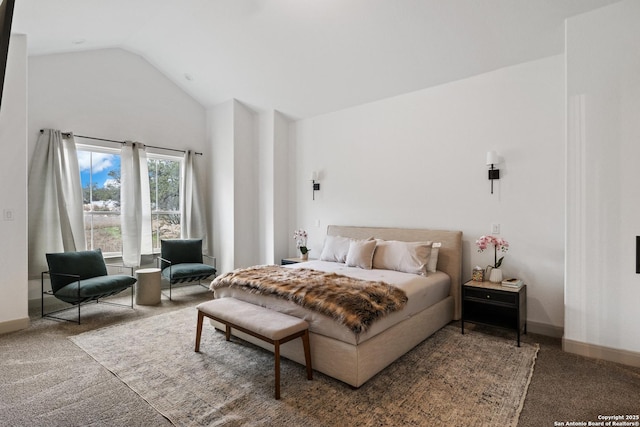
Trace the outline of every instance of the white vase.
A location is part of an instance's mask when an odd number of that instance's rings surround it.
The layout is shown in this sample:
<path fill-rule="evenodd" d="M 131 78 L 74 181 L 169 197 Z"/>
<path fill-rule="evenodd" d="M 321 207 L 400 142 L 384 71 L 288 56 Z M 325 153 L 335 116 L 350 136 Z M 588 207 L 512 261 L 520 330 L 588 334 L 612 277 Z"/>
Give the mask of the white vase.
<path fill-rule="evenodd" d="M 489 277 L 489 281 L 493 283 L 501 283 L 503 278 L 502 270 L 498 268 L 492 268 Z"/>

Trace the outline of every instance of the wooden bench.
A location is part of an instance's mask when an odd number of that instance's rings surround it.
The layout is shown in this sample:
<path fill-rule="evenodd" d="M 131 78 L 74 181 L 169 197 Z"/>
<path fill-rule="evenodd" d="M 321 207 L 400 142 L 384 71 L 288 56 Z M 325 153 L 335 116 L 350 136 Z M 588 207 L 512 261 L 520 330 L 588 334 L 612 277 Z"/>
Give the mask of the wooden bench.
<path fill-rule="evenodd" d="M 280 345 L 299 337 L 302 337 L 308 379 L 312 380 L 312 372 L 309 337 L 308 323 L 301 319 L 229 297 L 217 299 L 200 304 L 196 307 L 198 311 L 195 351 L 199 352 L 203 321 L 205 316 L 225 325 L 225 337 L 229 342 L 232 328 L 238 330 L 274 345 L 275 365 L 275 398 L 280 400 Z"/>

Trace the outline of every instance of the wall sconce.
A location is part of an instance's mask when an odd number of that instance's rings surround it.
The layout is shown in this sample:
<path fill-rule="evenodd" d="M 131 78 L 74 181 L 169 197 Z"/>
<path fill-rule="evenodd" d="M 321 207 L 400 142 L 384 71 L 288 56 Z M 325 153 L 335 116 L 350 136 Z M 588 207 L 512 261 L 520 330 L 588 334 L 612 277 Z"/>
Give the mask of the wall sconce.
<path fill-rule="evenodd" d="M 313 173 L 312 171 L 312 178 L 313 198 L 311 199 L 315 200 L 315 192 L 320 190 L 320 184 L 321 183 L 317 182 L 318 178 L 318 173 L 314 171 Z"/>
<path fill-rule="evenodd" d="M 488 172 L 488 178 L 491 182 L 491 194 L 493 194 L 493 181 L 500 179 L 499 169 L 495 169 L 493 166 L 500 163 L 500 158 L 496 152 L 497 151 L 488 151 L 486 158 L 486 164 L 492 166 Z"/>

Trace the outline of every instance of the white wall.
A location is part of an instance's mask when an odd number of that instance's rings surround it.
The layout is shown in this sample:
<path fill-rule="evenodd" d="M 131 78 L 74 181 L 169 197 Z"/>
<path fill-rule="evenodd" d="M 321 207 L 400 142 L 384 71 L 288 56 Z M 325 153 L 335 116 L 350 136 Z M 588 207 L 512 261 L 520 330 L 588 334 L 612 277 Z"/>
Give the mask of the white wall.
<path fill-rule="evenodd" d="M 258 191 L 258 118 L 253 110 L 234 100 L 234 164 L 234 182 L 235 190 L 234 194 L 235 262 L 234 268 L 245 267 L 256 264 L 259 257 L 259 223 L 258 214 L 259 210 Z"/>
<path fill-rule="evenodd" d="M 258 262 L 262 264 L 279 264 L 281 259 L 288 256 L 289 240 L 289 193 L 288 178 L 289 150 L 288 143 L 290 122 L 283 114 L 274 110 L 259 114 L 259 146 L 258 150 L 259 174 L 259 230 L 260 242 L 260 257 Z"/>
<path fill-rule="evenodd" d="M 275 258 L 275 251 L 274 241 L 276 236 L 274 227 L 276 186 L 274 177 L 275 171 L 275 145 L 276 141 L 275 134 L 275 111 L 272 110 L 259 115 L 258 158 L 258 173 L 259 177 L 258 188 L 258 193 L 259 213 L 258 218 L 260 258 L 259 263 L 264 264 L 272 263 Z"/>
<path fill-rule="evenodd" d="M 208 189 L 205 178 L 212 161 L 206 135 L 206 112 L 204 108 L 140 56 L 118 49 L 106 49 L 76 53 L 30 57 L 28 78 L 29 124 L 28 130 L 29 154 L 33 152 L 40 128 L 53 128 L 78 134 L 117 140 L 135 140 L 150 145 L 178 149 L 192 149 L 205 154 L 198 161 L 201 189 L 207 195 Z M 30 288 L 30 298 L 39 298 L 40 283 L 31 283 Z"/>
<path fill-rule="evenodd" d="M 27 40 L 25 35 L 11 35 L 2 103 L 0 110 L 0 144 L 3 153 L 0 157 L 0 203 L 0 233 L 2 240 L 0 247 L 0 270 L 2 274 L 0 281 L 2 292 L 0 299 L 0 334 L 29 326 L 27 298 L 27 193 Z M 4 220 L 4 210 L 10 210 L 13 220 Z"/>
<path fill-rule="evenodd" d="M 273 228 L 274 230 L 274 259 L 267 259 L 267 262 L 279 264 L 281 259 L 290 256 L 289 246 L 293 236 L 292 231 L 289 227 L 289 214 L 291 195 L 292 194 L 290 182 L 290 158 L 293 157 L 289 147 L 291 123 L 287 117 L 277 111 L 274 115 L 274 200 L 273 204 L 274 210 Z"/>
<path fill-rule="evenodd" d="M 640 365 L 640 309 L 640 275 L 635 273 L 635 238 L 640 235 L 640 200 L 638 196 L 640 145 L 640 52 L 638 48 L 640 40 L 640 2 L 625 1 L 567 20 L 567 63 L 568 119 L 567 254 L 565 349 L 576 352 Z"/>
<path fill-rule="evenodd" d="M 234 266 L 235 240 L 234 195 L 234 171 L 235 167 L 234 140 L 234 101 L 232 100 L 215 107 L 207 112 L 208 136 L 212 150 L 212 160 L 210 182 L 210 193 L 211 229 L 214 236 L 213 242 L 213 252 L 216 256 L 218 271 L 220 273 L 232 270 Z"/>
<path fill-rule="evenodd" d="M 501 224 L 501 235 L 512 244 L 503 265 L 506 275 L 522 277 L 528 285 L 528 319 L 531 325 L 555 334 L 563 327 L 564 230 L 564 56 L 554 56 L 416 92 L 297 122 L 295 126 L 295 156 L 292 165 L 296 202 L 289 228 L 303 227 L 309 232 L 312 257 L 320 254 L 327 224 L 438 228 L 463 230 L 463 278 L 470 278 L 474 265 L 485 266 L 492 262 L 493 254 L 476 252 L 475 239 L 490 232 L 492 222 Z M 506 160 L 500 165 L 501 179 L 495 183 L 495 194 L 491 195 L 485 162 L 486 152 L 494 148 Z M 319 172 L 321 188 L 313 202 L 310 177 L 312 171 Z M 294 255 L 295 247 L 291 240 L 289 254 Z"/>
<path fill-rule="evenodd" d="M 259 134 L 259 118 L 255 112 L 236 100 L 230 100 L 211 109 L 207 116 L 209 131 L 208 136 L 213 152 L 214 161 L 211 170 L 211 203 L 213 231 L 215 237 L 214 252 L 218 260 L 218 272 L 223 273 L 238 268 L 257 264 L 260 256 L 262 238 L 259 232 L 260 225 L 259 214 L 260 210 L 258 146 Z"/>
<path fill-rule="evenodd" d="M 105 49 L 76 53 L 29 57 L 29 139 L 31 152 L 37 138 L 37 130 L 46 127 L 69 131 L 82 135 L 96 136 L 117 140 L 136 140 L 147 144 L 178 149 L 192 149 L 202 152 L 207 150 L 206 139 L 206 113 L 204 108 L 140 56 L 118 49 Z"/>

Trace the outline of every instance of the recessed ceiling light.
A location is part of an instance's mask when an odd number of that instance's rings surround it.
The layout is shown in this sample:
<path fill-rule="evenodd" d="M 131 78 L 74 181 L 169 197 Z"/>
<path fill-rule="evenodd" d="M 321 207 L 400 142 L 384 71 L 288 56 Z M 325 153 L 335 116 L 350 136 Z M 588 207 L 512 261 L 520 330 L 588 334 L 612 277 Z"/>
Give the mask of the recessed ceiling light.
<path fill-rule="evenodd" d="M 184 78 L 188 81 L 193 81 L 194 79 L 192 75 L 188 73 L 184 73 Z"/>
<path fill-rule="evenodd" d="M 87 40 L 83 38 L 80 38 L 72 40 L 72 44 L 76 45 L 80 45 L 85 43 L 86 41 Z"/>

